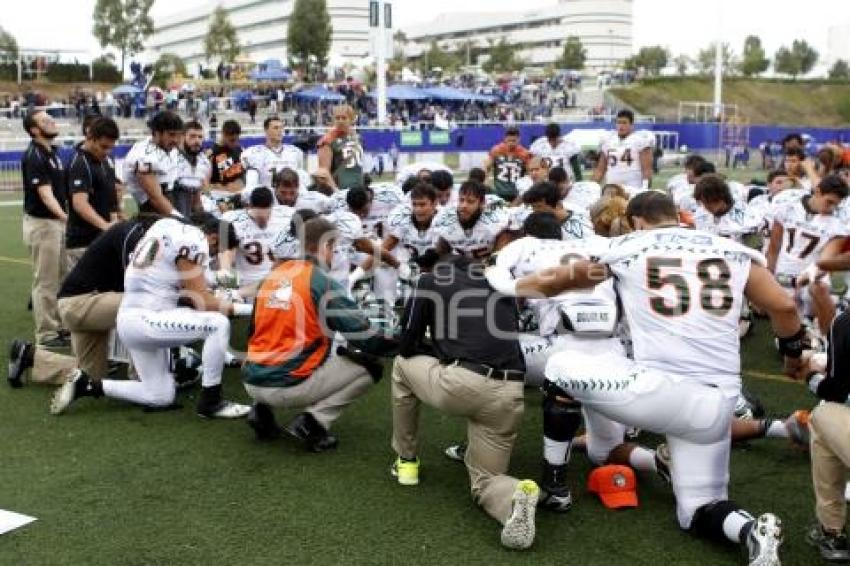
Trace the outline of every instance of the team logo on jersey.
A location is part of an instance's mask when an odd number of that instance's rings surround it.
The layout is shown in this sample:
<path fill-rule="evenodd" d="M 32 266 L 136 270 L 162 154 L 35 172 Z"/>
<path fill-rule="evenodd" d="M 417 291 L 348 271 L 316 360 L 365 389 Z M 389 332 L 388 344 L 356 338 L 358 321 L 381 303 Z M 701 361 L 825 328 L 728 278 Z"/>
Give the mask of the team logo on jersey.
<path fill-rule="evenodd" d="M 292 300 L 293 287 L 291 279 L 285 278 L 280 281 L 276 290 L 271 294 L 267 303 L 267 307 L 270 308 L 282 310 L 288 310 L 291 308 Z"/>

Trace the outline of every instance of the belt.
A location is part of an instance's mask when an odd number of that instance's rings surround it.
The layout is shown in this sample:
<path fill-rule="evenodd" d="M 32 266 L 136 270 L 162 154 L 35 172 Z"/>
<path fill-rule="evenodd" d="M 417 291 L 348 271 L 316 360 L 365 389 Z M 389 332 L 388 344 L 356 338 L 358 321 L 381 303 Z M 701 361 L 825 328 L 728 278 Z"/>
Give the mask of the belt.
<path fill-rule="evenodd" d="M 460 360 L 456 360 L 448 365 L 456 366 L 478 374 L 488 378 L 504 381 L 524 381 L 524 372 L 516 370 L 500 370 L 483 364 L 479 364 Z"/>

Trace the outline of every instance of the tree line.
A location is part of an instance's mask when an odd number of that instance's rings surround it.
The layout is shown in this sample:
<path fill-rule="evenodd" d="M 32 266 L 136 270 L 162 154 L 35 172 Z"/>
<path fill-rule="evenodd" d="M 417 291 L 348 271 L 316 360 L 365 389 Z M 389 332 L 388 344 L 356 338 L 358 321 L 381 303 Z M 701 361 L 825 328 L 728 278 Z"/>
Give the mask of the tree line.
<path fill-rule="evenodd" d="M 412 59 L 405 57 L 407 38 L 401 30 L 394 34 L 395 50 L 389 65 L 390 72 L 398 74 L 405 65 L 412 64 L 424 73 L 436 68 L 451 72 L 481 62 L 486 72 L 510 72 L 522 69 L 528 63 L 518 54 L 518 48 L 505 39 L 489 40 L 485 46 L 471 41 L 453 47 L 433 41 L 421 55 Z M 120 54 L 120 69 L 124 69 L 125 58 L 142 52 L 146 40 L 153 34 L 154 26 L 149 13 L 154 0 L 97 0 L 93 13 L 92 33 L 103 48 L 112 47 Z M 290 66 L 301 71 L 308 79 L 316 79 L 327 64 L 331 43 L 332 27 L 325 0 L 296 0 L 288 25 L 287 42 Z M 770 59 L 757 35 L 746 37 L 740 56 L 725 42 L 721 47 L 723 74 L 757 78 L 772 66 L 775 73 L 796 79 L 809 73 L 817 63 L 820 54 L 804 39 L 796 39 L 789 45 L 781 46 Z M 638 72 L 646 76 L 657 76 L 671 64 L 681 76 L 693 69 L 699 74 L 710 75 L 714 70 L 716 50 L 714 43 L 698 52 L 695 59 L 681 53 L 673 58 L 668 49 L 660 45 L 643 47 L 623 62 L 624 69 Z M 202 45 L 207 62 L 230 64 L 236 60 L 243 48 L 236 30 L 224 9 L 220 5 L 211 13 Z M 569 36 L 562 43 L 562 51 L 554 67 L 582 71 L 587 64 L 587 52 L 578 36 Z M 175 54 L 163 53 L 154 65 L 155 74 L 161 78 L 175 74 L 187 74 L 184 62 Z M 18 57 L 18 45 L 13 35 L 0 28 L 0 62 L 13 63 Z M 828 78 L 834 80 L 850 80 L 850 66 L 846 60 L 837 60 L 828 71 Z M 112 55 L 103 55 L 94 62 L 99 66 L 115 66 Z"/>

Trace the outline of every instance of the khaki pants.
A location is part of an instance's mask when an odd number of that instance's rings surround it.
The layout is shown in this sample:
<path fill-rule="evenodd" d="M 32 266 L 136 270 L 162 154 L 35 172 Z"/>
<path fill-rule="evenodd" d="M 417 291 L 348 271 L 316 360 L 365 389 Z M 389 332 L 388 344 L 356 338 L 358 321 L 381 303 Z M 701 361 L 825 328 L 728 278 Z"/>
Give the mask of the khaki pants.
<path fill-rule="evenodd" d="M 289 387 L 261 387 L 245 384 L 246 391 L 256 401 L 277 407 L 300 409 L 306 409 L 327 431 L 340 415 L 342 410 L 358 398 L 365 394 L 374 382 L 366 369 L 344 357 L 334 356 L 330 358 L 302 383 Z"/>
<path fill-rule="evenodd" d="M 468 440 L 465 461 L 469 474 L 473 499 L 492 517 L 504 524 L 511 512 L 513 494 L 518 480 L 507 475 L 512 449 L 524 410 L 522 382 L 491 379 L 459 367 L 441 365 L 437 359 L 429 356 L 418 356 L 410 358 L 395 357 L 392 376 L 393 432 L 392 447 L 403 459 L 417 456 L 419 411 L 421 402 L 467 420 Z"/>
<path fill-rule="evenodd" d="M 67 381 L 77 368 L 77 359 L 73 356 L 56 353 L 41 347 L 35 346 L 33 358 L 33 365 L 30 376 L 30 382 L 35 383 L 53 385 L 61 385 Z"/>
<path fill-rule="evenodd" d="M 24 214 L 23 219 L 23 240 L 29 251 L 33 266 L 32 300 L 36 342 L 40 342 L 55 338 L 61 326 L 57 305 L 57 296 L 61 282 L 67 271 L 67 260 L 65 252 L 65 224 L 58 220 L 39 218 Z"/>
<path fill-rule="evenodd" d="M 58 306 L 63 322 L 71 333 L 72 348 L 80 368 L 93 378 L 100 379 L 107 377 L 108 368 L 109 332 L 115 328 L 117 315 L 123 294 L 111 292 L 105 293 L 90 293 L 59 299 Z"/>
<path fill-rule="evenodd" d="M 71 272 L 85 252 L 87 248 L 83 247 L 77 248 L 66 248 L 67 264 L 67 271 Z"/>
<path fill-rule="evenodd" d="M 809 423 L 811 438 L 811 459 L 813 483 L 816 502 L 816 516 L 823 527 L 831 531 L 844 531 L 846 514 L 845 489 L 850 461 L 850 407 L 832 402 L 824 402 L 812 411 Z"/>

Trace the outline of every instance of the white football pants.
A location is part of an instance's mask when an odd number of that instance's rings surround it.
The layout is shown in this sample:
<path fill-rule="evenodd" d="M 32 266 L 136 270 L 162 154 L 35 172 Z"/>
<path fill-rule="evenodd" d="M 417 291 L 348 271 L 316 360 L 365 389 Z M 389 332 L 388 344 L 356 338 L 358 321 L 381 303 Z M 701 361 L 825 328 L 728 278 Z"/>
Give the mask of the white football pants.
<path fill-rule="evenodd" d="M 170 348 L 204 340 L 202 355 L 202 386 L 207 387 L 220 384 L 230 336 L 230 322 L 222 313 L 197 311 L 189 308 L 177 308 L 160 311 L 130 308 L 118 310 L 117 329 L 120 340 L 129 352 L 140 381 L 103 380 L 103 389 L 106 396 L 148 406 L 168 406 L 174 402 L 176 385 L 170 366 Z"/>
<path fill-rule="evenodd" d="M 612 355 L 603 356 L 571 351 L 551 356 L 545 370 L 546 377 L 583 405 L 586 412 L 595 413 L 629 427 L 635 427 L 666 435 L 672 461 L 671 466 L 672 482 L 677 504 L 677 514 L 680 526 L 685 529 L 689 528 L 695 511 L 703 505 L 726 499 L 729 474 L 730 428 L 736 397 L 729 398 L 717 388 L 692 381 L 685 377 L 647 368 L 624 357 Z"/>

